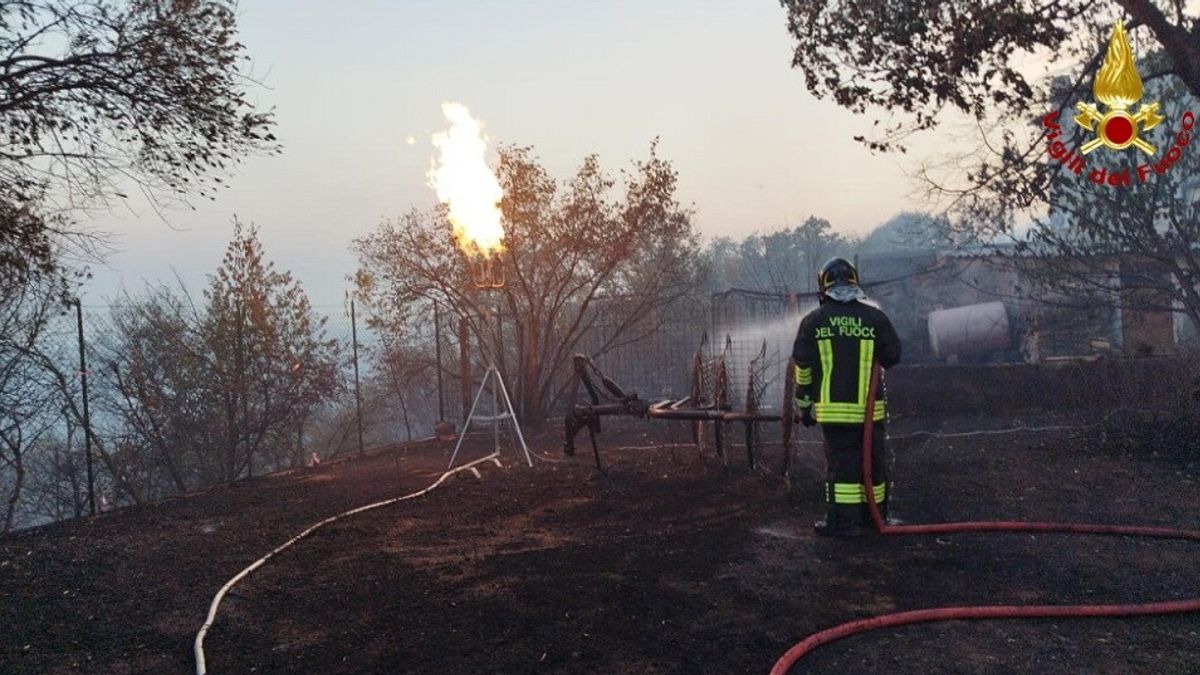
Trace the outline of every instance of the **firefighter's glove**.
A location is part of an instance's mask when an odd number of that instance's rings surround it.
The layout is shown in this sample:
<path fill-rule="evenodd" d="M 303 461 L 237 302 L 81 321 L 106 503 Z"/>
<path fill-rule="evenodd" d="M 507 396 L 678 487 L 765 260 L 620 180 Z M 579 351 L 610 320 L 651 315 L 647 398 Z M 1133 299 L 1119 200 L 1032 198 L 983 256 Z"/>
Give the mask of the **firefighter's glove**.
<path fill-rule="evenodd" d="M 804 427 L 811 427 L 817 424 L 817 422 L 813 416 L 811 405 L 810 407 L 802 408 L 800 414 L 800 420 Z"/>

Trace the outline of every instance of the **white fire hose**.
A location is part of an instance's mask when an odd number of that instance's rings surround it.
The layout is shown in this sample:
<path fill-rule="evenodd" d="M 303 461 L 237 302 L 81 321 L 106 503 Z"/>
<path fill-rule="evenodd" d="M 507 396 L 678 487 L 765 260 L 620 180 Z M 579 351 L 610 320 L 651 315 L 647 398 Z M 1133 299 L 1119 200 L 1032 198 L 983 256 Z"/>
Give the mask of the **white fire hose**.
<path fill-rule="evenodd" d="M 450 476 L 461 471 L 469 471 L 478 477 L 475 466 L 490 461 L 500 468 L 499 452 L 492 454 L 442 473 L 438 479 L 422 490 L 402 496 L 388 499 L 352 509 L 317 522 L 255 561 L 225 583 L 213 598 L 204 623 L 199 630 L 194 641 L 194 652 L 196 667 L 196 675 L 203 675 L 207 674 L 203 644 L 205 635 L 214 622 L 221 601 L 231 588 L 272 557 L 324 526 L 346 517 L 423 495 L 435 489 Z"/>

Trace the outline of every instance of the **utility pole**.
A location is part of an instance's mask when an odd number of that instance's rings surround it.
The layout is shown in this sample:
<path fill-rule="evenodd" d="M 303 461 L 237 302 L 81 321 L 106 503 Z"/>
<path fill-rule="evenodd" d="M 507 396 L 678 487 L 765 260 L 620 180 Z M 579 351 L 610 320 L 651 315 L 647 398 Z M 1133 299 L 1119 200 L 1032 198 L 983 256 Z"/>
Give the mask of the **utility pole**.
<path fill-rule="evenodd" d="M 86 362 L 81 300 L 76 298 L 77 329 L 79 356 L 79 368 L 81 379 L 83 422 L 85 434 L 85 452 L 87 471 L 89 510 L 91 516 L 96 514 L 96 506 L 94 486 L 94 474 L 92 450 L 92 431 L 90 423 L 90 417 L 88 383 L 88 374 Z"/>

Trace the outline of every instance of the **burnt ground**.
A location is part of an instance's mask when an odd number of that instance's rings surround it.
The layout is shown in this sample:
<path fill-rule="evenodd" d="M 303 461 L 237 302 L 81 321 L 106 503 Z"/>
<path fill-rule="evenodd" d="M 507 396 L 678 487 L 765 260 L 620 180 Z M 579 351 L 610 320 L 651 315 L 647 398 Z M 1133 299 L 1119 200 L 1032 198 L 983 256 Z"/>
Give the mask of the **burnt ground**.
<path fill-rule="evenodd" d="M 1171 541 L 1060 535 L 952 535 L 827 540 L 814 537 L 808 527 L 818 515 L 818 445 L 802 446 L 798 499 L 789 500 L 781 477 L 746 469 L 740 452 L 730 467 L 691 447 L 654 447 L 658 443 L 686 440 L 681 429 L 639 421 L 628 432 L 600 436 L 607 472 L 595 473 L 585 447 L 577 459 L 524 466 L 510 450 L 502 468 L 483 467 L 481 478 L 457 476 L 429 495 L 339 521 L 273 559 L 230 593 L 206 642 L 210 673 L 765 673 L 785 650 L 811 632 L 862 616 L 943 605 L 1111 603 L 1200 597 L 1196 545 Z M 440 473 L 449 448 L 430 443 L 0 538 L 0 673 L 183 673 L 192 671 L 192 641 L 214 592 L 234 573 L 304 527 L 341 510 L 424 487 Z M 896 513 L 908 522 L 1001 518 L 1200 526 L 1200 468 L 1196 448 L 1161 457 L 1103 453 L 1069 432 L 1025 433 L 970 438 L 894 440 Z M 815 673 L 1200 673 L 1200 614 L 1160 618 L 965 622 L 921 625 L 862 634 L 818 649 L 794 670 Z M 560 458 L 556 433 L 534 441 L 536 450 Z M 892 436 L 930 425 L 930 421 L 893 422 Z M 960 418 L 938 426 L 961 429 L 985 425 Z M 479 456 L 490 441 L 480 438 L 471 456 Z"/>

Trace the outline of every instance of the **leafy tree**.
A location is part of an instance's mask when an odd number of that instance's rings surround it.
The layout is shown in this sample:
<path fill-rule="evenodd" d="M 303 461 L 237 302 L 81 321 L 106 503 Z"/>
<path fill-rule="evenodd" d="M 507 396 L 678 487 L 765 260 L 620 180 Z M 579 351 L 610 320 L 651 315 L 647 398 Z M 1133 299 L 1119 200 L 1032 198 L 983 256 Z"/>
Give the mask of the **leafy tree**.
<path fill-rule="evenodd" d="M 602 170 L 596 156 L 588 156 L 568 181 L 555 181 L 526 147 L 502 147 L 496 172 L 505 195 L 500 204 L 507 238 L 500 262 L 508 284 L 493 293 L 476 290 L 455 245 L 444 212 L 424 213 L 413 211 L 356 241 L 353 247 L 361 262 L 356 278 L 360 295 L 372 310 L 374 323 L 401 342 L 430 321 L 434 301 L 468 322 L 471 334 L 515 390 L 515 403 L 528 423 L 538 425 L 563 393 L 570 358 L 597 324 L 606 326 L 603 341 L 595 349 L 595 355 L 650 337 L 666 318 L 666 311 L 697 288 L 697 247 L 688 211 L 675 200 L 677 175 L 670 163 L 658 157 L 652 144 L 649 156 L 624 174 L 624 190 L 614 198 L 615 179 Z"/>
<path fill-rule="evenodd" d="M 1121 18 L 1131 39 L 1149 56 L 1138 65 L 1148 100 L 1161 100 L 1167 120 L 1152 132 L 1159 147 L 1158 163 L 1180 129 L 1182 111 L 1200 96 L 1200 18 L 1194 5 L 1182 1 L 1120 0 L 1103 3 L 1067 0 L 1049 2 L 973 0 L 953 3 L 783 0 L 795 46 L 793 65 L 802 71 L 810 91 L 851 111 L 875 116 L 883 131 L 860 139 L 876 150 L 903 150 L 912 132 L 935 128 L 953 112 L 972 120 L 979 131 L 955 139 L 962 151 L 921 172 L 932 192 L 947 200 L 946 239 L 986 252 L 1014 256 L 1011 262 L 1036 277 L 1028 293 L 1040 298 L 1047 288 L 1087 302 L 1116 302 L 1133 306 L 1182 307 L 1195 319 L 1200 317 L 1200 297 L 1194 292 L 1200 273 L 1194 249 L 1198 193 L 1189 181 L 1195 172 L 1194 142 L 1171 172 L 1122 190 L 1092 185 L 1046 156 L 1045 130 L 1040 122 L 1048 113 L 1057 113 L 1067 148 L 1077 151 L 1084 137 L 1071 129 L 1074 102 L 1093 100 L 1093 81 L 1106 52 L 1113 25 Z M 1133 168 L 1141 153 L 1099 150 L 1088 164 Z M 1066 66 L 1074 75 L 1050 77 Z"/>
<path fill-rule="evenodd" d="M 375 374 L 370 383 L 379 394 L 378 398 L 388 401 L 388 415 L 394 418 L 396 409 L 400 411 L 400 420 L 407 439 L 412 440 L 414 423 L 423 420 L 430 421 L 438 419 L 436 372 L 437 365 L 435 357 L 421 339 L 404 344 L 392 340 L 385 334 L 379 348 L 372 350 Z"/>
<path fill-rule="evenodd" d="M 0 532 L 6 532 L 14 527 L 27 478 L 31 450 L 48 430 L 52 419 L 58 419 L 54 389 L 47 384 L 48 376 L 35 352 L 49 320 L 60 309 L 55 296 L 43 285 L 27 285 L 6 297 L 0 307 Z"/>
<path fill-rule="evenodd" d="M 199 307 L 185 294 L 161 286 L 113 311 L 114 340 L 108 347 L 111 396 L 106 409 L 121 421 L 120 446 L 129 472 L 138 472 L 153 493 L 182 491 L 219 482 L 230 482 L 260 469 L 293 465 L 301 460 L 297 434 L 309 415 L 336 391 L 340 356 L 335 342 L 324 337 L 324 319 L 315 315 L 299 283 L 266 260 L 256 230 L 235 223 L 234 235 Z"/>
<path fill-rule="evenodd" d="M 709 293 L 716 293 L 734 287 L 740 287 L 741 261 L 738 249 L 738 242 L 727 236 L 713 238 L 702 250 L 700 256 L 707 273 L 705 279 L 704 290 Z"/>
<path fill-rule="evenodd" d="M 83 433 L 84 416 L 82 411 L 78 359 L 73 343 L 41 338 L 48 318 L 62 309 L 60 280 L 42 278 L 36 283 L 27 283 L 13 289 L 0 305 L 0 313 L 6 317 L 4 325 L 0 325 L 0 340 L 7 351 L 2 360 L 24 370 L 19 382 L 28 389 L 10 409 L 21 425 L 42 425 L 43 432 L 58 423 L 59 415 L 68 428 Z M 94 433 L 91 443 L 95 456 L 106 471 L 106 480 L 98 473 L 96 477 L 96 492 L 109 490 L 117 500 L 138 504 L 146 499 L 140 468 L 144 466 L 131 456 L 126 437 L 116 436 L 110 440 Z M 38 433 L 35 445 L 55 453 L 58 443 L 56 438 Z M 60 458 L 52 463 L 62 470 L 78 471 L 78 457 Z M 53 477 L 39 474 L 32 476 L 36 483 L 53 482 Z M 31 410 L 22 405 L 34 401 L 48 402 Z M 77 474 L 61 477 L 77 485 L 79 478 Z M 32 457 L 35 462 L 46 463 L 47 457 Z M 90 377 L 94 378 L 101 373 L 90 367 Z M 41 502 L 44 495 L 34 495 L 35 500 Z"/>
<path fill-rule="evenodd" d="M 272 113 L 257 111 L 246 99 L 241 69 L 245 48 L 237 39 L 235 3 L 224 0 L 32 0 L 0 4 L 0 284 L 20 283 L 26 277 L 54 271 L 64 247 L 86 246 L 96 240 L 73 225 L 72 215 L 82 209 L 103 206 L 135 189 L 160 208 L 191 196 L 210 197 L 239 159 L 250 153 L 275 150 Z"/>
<path fill-rule="evenodd" d="M 332 393 L 337 384 L 338 352 L 336 341 L 324 337 L 324 318 L 317 317 L 299 283 L 287 272 L 276 271 L 272 262 L 266 261 L 256 231 L 236 224 L 234 239 L 230 242 L 224 259 L 205 294 L 207 305 L 203 334 L 211 352 L 214 384 L 222 393 L 222 426 L 228 450 L 224 465 L 226 481 L 253 471 L 253 458 L 266 448 L 287 446 L 288 431 L 297 427 L 308 414 Z"/>
<path fill-rule="evenodd" d="M 0 198 L 0 302 L 6 305 L 22 293 L 25 286 L 37 286 L 49 281 L 60 283 L 62 292 L 67 290 L 66 280 L 59 267 L 57 247 L 50 234 L 50 226 L 44 217 L 27 206 Z"/>
<path fill-rule="evenodd" d="M 33 445 L 29 460 L 23 510 L 34 524 L 47 521 L 54 522 L 86 515 L 89 510 L 86 471 L 86 459 L 83 448 L 82 430 L 68 418 L 63 421 L 67 428 L 67 434 L 46 433 Z M 102 509 L 102 499 L 96 505 Z"/>
<path fill-rule="evenodd" d="M 832 230 L 830 221 L 811 215 L 804 223 L 796 227 L 762 234 L 752 234 L 737 244 L 727 238 L 715 239 L 706 250 L 705 256 L 716 282 L 713 292 L 732 288 L 741 288 L 779 293 L 815 292 L 815 277 L 822 264 L 830 257 L 849 254 L 855 242 Z"/>
<path fill-rule="evenodd" d="M 140 298 L 125 294 L 124 301 L 110 311 L 111 330 L 101 336 L 109 365 L 102 372 L 108 386 L 99 390 L 97 405 L 103 419 L 119 420 L 119 427 L 104 435 L 114 440 L 123 474 L 140 477 L 139 482 L 148 494 L 182 492 L 225 479 L 214 458 L 223 454 L 226 438 L 214 434 L 220 423 L 218 403 L 222 398 L 211 372 L 214 355 L 202 331 L 205 319 L 186 294 L 166 286 L 150 288 Z"/>
<path fill-rule="evenodd" d="M 944 217 L 936 217 L 925 213 L 904 211 L 894 216 L 874 229 L 857 244 L 856 251 L 861 254 L 883 254 L 898 251 L 928 251 L 934 248 L 940 243 L 948 225 Z"/>
<path fill-rule="evenodd" d="M 1169 56 L 1165 68 L 1150 75 L 1149 80 L 1171 72 L 1200 96 L 1200 22 L 1184 1 L 1120 0 L 1100 4 L 1086 0 L 1056 0 L 1049 2 L 984 0 L 938 3 L 903 0 L 888 3 L 875 0 L 780 0 L 788 15 L 788 29 L 795 40 L 793 65 L 803 73 L 810 92 L 859 114 L 874 111 L 900 112 L 910 116 L 888 127 L 885 135 L 868 141 L 874 148 L 893 149 L 904 132 L 936 127 L 941 113 L 952 108 L 982 121 L 994 114 L 1021 117 L 1049 101 L 1047 80 L 1026 67 L 1033 59 L 1046 64 L 1081 63 L 1081 76 L 1072 89 L 1075 94 L 1091 91 L 1089 79 L 1099 66 L 1112 25 L 1123 16 L 1129 31 L 1141 30 Z"/>

